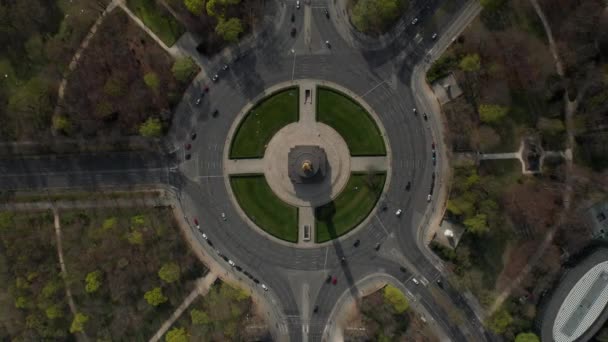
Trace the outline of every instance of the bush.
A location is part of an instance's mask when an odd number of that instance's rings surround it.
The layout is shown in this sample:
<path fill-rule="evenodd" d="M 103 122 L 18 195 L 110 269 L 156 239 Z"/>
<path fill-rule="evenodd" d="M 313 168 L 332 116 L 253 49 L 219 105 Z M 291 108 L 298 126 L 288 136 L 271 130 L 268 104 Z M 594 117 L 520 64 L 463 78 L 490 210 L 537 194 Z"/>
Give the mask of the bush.
<path fill-rule="evenodd" d="M 160 85 L 160 81 L 158 75 L 154 72 L 149 72 L 144 75 L 144 81 L 147 86 L 154 92 L 158 92 Z"/>
<path fill-rule="evenodd" d="M 162 292 L 162 290 L 159 286 L 149 291 L 144 294 L 144 298 L 147 302 L 149 304 L 152 306 L 158 306 L 161 304 L 165 303 L 168 299 Z"/>
<path fill-rule="evenodd" d="M 489 318 L 486 323 L 488 328 L 493 332 L 497 334 L 501 334 L 504 333 L 514 320 L 511 315 L 505 308 L 501 308 L 490 317 Z"/>
<path fill-rule="evenodd" d="M 478 109 L 481 121 L 488 124 L 495 123 L 499 121 L 507 115 L 509 108 L 504 106 L 488 104 L 481 104 Z"/>
<path fill-rule="evenodd" d="M 469 54 L 464 56 L 461 60 L 459 64 L 460 69 L 466 72 L 474 72 L 479 71 L 481 67 L 480 60 L 480 56 L 477 54 Z"/>
<path fill-rule="evenodd" d="M 165 263 L 160 269 L 158 272 L 158 276 L 164 281 L 167 283 L 172 283 L 176 281 L 180 278 L 180 266 L 173 262 L 168 262 L 170 263 Z"/>
<path fill-rule="evenodd" d="M 84 314 L 80 313 L 77 313 L 74 318 L 71 324 L 70 329 L 70 333 L 83 332 L 84 330 L 84 325 L 88 322 L 89 318 L 89 317 Z"/>

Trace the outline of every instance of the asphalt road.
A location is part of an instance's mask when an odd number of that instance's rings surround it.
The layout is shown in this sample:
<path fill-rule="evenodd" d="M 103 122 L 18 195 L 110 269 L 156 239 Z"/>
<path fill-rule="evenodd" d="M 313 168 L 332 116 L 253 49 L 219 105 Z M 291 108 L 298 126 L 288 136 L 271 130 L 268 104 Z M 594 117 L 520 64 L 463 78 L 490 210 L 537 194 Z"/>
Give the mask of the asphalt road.
<path fill-rule="evenodd" d="M 425 217 L 434 164 L 431 159 L 432 133 L 428 122 L 413 114 L 414 100 L 410 85 L 414 66 L 422 61 L 432 44 L 430 33 L 449 23 L 452 17 L 444 16 L 443 22 L 431 18 L 442 1 L 412 1 L 410 16 L 417 16 L 420 22 L 415 26 L 405 22 L 398 37 L 380 48 L 365 49 L 344 39 L 336 28 L 336 20 L 325 16 L 324 9 L 329 8 L 334 14 L 333 1 L 313 0 L 296 11 L 294 1 L 268 2 L 267 29 L 259 34 L 252 45 L 240 47 L 235 53 L 242 56 L 236 61 L 219 57 L 207 67 L 207 74 L 213 75 L 227 59 L 231 68 L 220 73 L 220 80 L 213 84 L 200 105 L 193 104 L 204 84 L 195 83 L 187 91 L 176 110 L 173 125 L 167 139 L 170 153 L 141 152 L 20 158 L 0 160 L 0 190 L 115 186 L 142 184 L 167 184 L 174 189 L 188 218 L 196 217 L 212 242 L 212 246 L 199 237 L 201 244 L 228 257 L 271 290 L 263 292 L 276 307 L 274 336 L 288 335 L 290 340 L 321 340 L 326 326 L 330 325 L 330 314 L 338 298 L 346 291 L 356 294 L 356 282 L 372 273 L 386 273 L 400 280 L 433 315 L 453 341 L 480 341 L 485 339 L 479 328 L 481 324 L 459 295 L 451 289 L 446 289 L 454 300 L 453 307 L 465 310 L 466 322 L 457 326 L 447 320 L 448 314 L 438 306 L 425 285 L 415 285 L 410 278 L 426 279 L 432 287 L 440 272 L 421 250 L 417 242 L 419 225 Z M 392 151 L 391 184 L 383 200 L 388 204 L 388 210 L 378 212 L 368 225 L 345 239 L 336 240 L 329 246 L 311 249 L 298 249 L 274 243 L 247 226 L 239 217 L 229 197 L 222 174 L 222 160 L 224 143 L 235 116 L 248 103 L 274 84 L 301 78 L 327 80 L 349 88 L 373 107 L 384 125 Z M 197 132 L 197 138 L 192 144 L 191 159 L 186 161 L 183 147 L 191 132 Z M 303 19 L 305 6 L 310 6 L 311 22 L 308 26 Z M 325 283 L 328 274 L 338 278 L 336 286 Z M 395 217 L 394 210 L 403 209 L 401 217 Z M 404 190 L 408 180 L 413 184 L 410 191 Z M 296 37 L 290 37 L 291 27 L 296 27 Z M 382 243 L 379 252 L 373 248 L 377 242 Z M 356 239 L 362 240 L 359 247 L 352 246 Z M 216 118 L 210 115 L 215 109 L 220 113 Z M 227 221 L 219 216 L 226 213 Z"/>

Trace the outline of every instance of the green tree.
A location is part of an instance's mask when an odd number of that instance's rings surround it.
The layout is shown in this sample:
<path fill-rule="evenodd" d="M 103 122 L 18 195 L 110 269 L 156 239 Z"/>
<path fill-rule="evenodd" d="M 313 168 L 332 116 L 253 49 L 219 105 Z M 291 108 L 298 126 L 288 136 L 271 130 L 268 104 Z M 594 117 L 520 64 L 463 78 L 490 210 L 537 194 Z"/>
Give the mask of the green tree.
<path fill-rule="evenodd" d="M 204 7 L 205 9 L 205 4 L 204 0 L 184 0 L 184 4 L 189 11 L 197 16 L 202 14 Z"/>
<path fill-rule="evenodd" d="M 474 204 L 470 199 L 465 196 L 459 196 L 449 200 L 448 203 L 447 210 L 451 212 L 452 214 L 457 215 L 463 215 L 467 216 L 471 214 L 474 210 Z"/>
<path fill-rule="evenodd" d="M 487 232 L 489 229 L 487 222 L 487 216 L 484 214 L 478 214 L 473 217 L 467 219 L 462 223 L 467 227 L 468 231 L 477 235 L 481 235 Z"/>
<path fill-rule="evenodd" d="M 105 94 L 111 97 L 117 97 L 122 96 L 126 93 L 127 89 L 127 84 L 123 77 L 118 74 L 112 74 L 106 81 L 103 89 Z"/>
<path fill-rule="evenodd" d="M 89 317 L 82 313 L 77 313 L 74 318 L 71 324 L 70 329 L 70 333 L 72 333 L 83 332 L 84 330 L 85 324 L 89 321 Z"/>
<path fill-rule="evenodd" d="M 21 309 L 23 309 L 31 307 L 31 303 L 32 304 L 29 298 L 24 296 L 20 296 L 16 298 L 15 303 L 15 307 Z"/>
<path fill-rule="evenodd" d="M 101 285 L 101 280 L 102 274 L 100 270 L 96 270 L 87 274 L 85 278 L 85 291 L 88 293 L 93 293 L 97 291 Z"/>
<path fill-rule="evenodd" d="M 102 229 L 103 231 L 107 231 L 111 229 L 115 228 L 118 221 L 116 217 L 110 217 L 105 219 L 102 225 Z"/>
<path fill-rule="evenodd" d="M 69 134 L 71 131 L 72 127 L 71 122 L 68 117 L 67 117 L 63 115 L 54 115 L 52 119 L 52 125 L 54 130 L 65 134 Z"/>
<path fill-rule="evenodd" d="M 355 5 L 352 11 L 351 18 L 353 24 L 359 31 L 366 32 L 381 32 L 387 29 L 400 15 L 407 4 L 399 0 L 358 0 Z"/>
<path fill-rule="evenodd" d="M 231 286 L 226 283 L 222 283 L 220 290 L 220 296 L 221 296 L 228 299 L 234 300 L 239 302 L 248 298 L 249 298 L 249 294 L 245 291 L 239 288 L 235 288 Z"/>
<path fill-rule="evenodd" d="M 190 311 L 190 315 L 192 323 L 193 324 L 198 325 L 202 325 L 210 323 L 211 321 L 207 313 L 201 310 L 194 309 Z"/>
<path fill-rule="evenodd" d="M 60 306 L 56 304 L 54 304 L 45 309 L 45 314 L 47 318 L 52 320 L 55 319 L 63 317 L 63 312 Z"/>
<path fill-rule="evenodd" d="M 158 75 L 154 72 L 149 72 L 144 75 L 144 81 L 147 86 L 154 92 L 158 92 L 160 87 L 160 81 Z"/>
<path fill-rule="evenodd" d="M 161 279 L 167 283 L 172 283 L 176 281 L 180 278 L 180 266 L 173 262 L 168 262 L 170 263 L 166 263 L 159 269 L 158 274 L 158 275 Z"/>
<path fill-rule="evenodd" d="M 167 332 L 165 339 L 166 342 L 187 342 L 188 340 L 185 328 L 178 328 L 176 327 Z"/>
<path fill-rule="evenodd" d="M 194 61 L 189 57 L 183 57 L 177 59 L 174 63 L 172 67 L 172 72 L 174 76 L 177 80 L 181 82 L 185 82 L 189 80 L 197 71 L 198 67 Z"/>
<path fill-rule="evenodd" d="M 480 56 L 477 54 L 466 54 L 461 60 L 459 64 L 460 69 L 467 72 L 474 72 L 479 71 L 481 67 Z"/>
<path fill-rule="evenodd" d="M 481 121 L 485 123 L 489 123 L 489 124 L 498 122 L 505 117 L 509 110 L 509 108 L 504 106 L 488 104 L 481 104 L 478 109 Z"/>
<path fill-rule="evenodd" d="M 153 306 L 158 306 L 161 304 L 165 303 L 168 299 L 167 297 L 163 295 L 161 287 L 157 287 L 153 289 L 149 291 L 148 291 L 144 294 L 144 298 L 147 302 L 149 304 Z"/>
<path fill-rule="evenodd" d="M 409 304 L 404 294 L 400 290 L 395 287 L 391 285 L 386 285 L 383 291 L 384 299 L 394 308 L 395 312 L 399 314 L 405 312 L 409 308 Z"/>
<path fill-rule="evenodd" d="M 207 0 L 207 2 L 205 6 L 206 11 L 209 16 L 214 17 L 217 15 L 216 11 L 216 7 L 217 1 L 215 0 Z"/>
<path fill-rule="evenodd" d="M 162 125 L 161 121 L 157 118 L 148 118 L 145 122 L 140 125 L 139 129 L 139 133 L 141 136 L 148 137 L 157 137 L 161 136 L 162 132 Z"/>
<path fill-rule="evenodd" d="M 520 333 L 516 336 L 515 341 L 516 342 L 539 342 L 540 340 L 538 336 L 536 334 L 532 333 Z"/>
<path fill-rule="evenodd" d="M 134 230 L 127 234 L 127 239 L 130 244 L 135 245 L 143 245 L 143 235 L 140 231 L 136 230 Z"/>
<path fill-rule="evenodd" d="M 225 41 L 230 42 L 238 42 L 238 37 L 244 30 L 240 19 L 236 18 L 231 18 L 227 20 L 220 19 L 218 23 L 215 28 L 216 33 L 220 35 Z"/>
<path fill-rule="evenodd" d="M 513 321 L 513 319 L 511 315 L 505 308 L 501 308 L 492 315 L 486 322 L 487 327 L 493 332 L 497 334 L 503 334 Z"/>

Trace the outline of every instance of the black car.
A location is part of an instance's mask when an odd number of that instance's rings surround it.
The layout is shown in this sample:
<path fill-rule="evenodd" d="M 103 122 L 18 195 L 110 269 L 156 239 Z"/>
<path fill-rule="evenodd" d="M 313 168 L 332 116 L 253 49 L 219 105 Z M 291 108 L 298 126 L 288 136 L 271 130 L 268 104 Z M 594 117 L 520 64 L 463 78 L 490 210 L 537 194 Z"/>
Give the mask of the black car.
<path fill-rule="evenodd" d="M 315 305 L 314 310 L 313 308 L 313 313 L 317 313 L 319 308 L 318 305 Z"/>
<path fill-rule="evenodd" d="M 332 279 L 332 276 L 330 275 L 328 275 L 326 279 L 326 283 L 330 283 Z"/>
<path fill-rule="evenodd" d="M 400 269 L 401 272 L 406 273 L 407 271 L 407 269 L 405 267 L 401 266 Z"/>
<path fill-rule="evenodd" d="M 411 181 L 408 181 L 405 188 L 408 192 L 411 188 Z"/>
<path fill-rule="evenodd" d="M 192 132 L 190 136 L 191 140 L 195 140 L 197 136 L 197 133 L 196 132 Z"/>
<path fill-rule="evenodd" d="M 242 271 L 242 268 L 241 267 L 237 265 L 237 266 L 234 267 L 239 271 Z"/>
<path fill-rule="evenodd" d="M 256 278 L 251 279 L 257 284 L 258 284 L 261 282 Z"/>
<path fill-rule="evenodd" d="M 219 115 L 219 111 L 217 109 L 212 112 L 212 117 L 214 117 L 214 118 L 218 116 Z"/>
<path fill-rule="evenodd" d="M 293 27 L 290 32 L 291 37 L 295 37 L 296 33 L 296 29 L 297 28 Z"/>
<path fill-rule="evenodd" d="M 207 239 L 206 240 L 206 241 L 209 246 L 213 246 L 213 244 L 211 240 Z"/>
<path fill-rule="evenodd" d="M 185 160 L 190 160 L 191 158 L 191 154 L 186 154 L 185 156 Z"/>
<path fill-rule="evenodd" d="M 358 247 L 360 244 L 360 240 L 358 239 L 354 242 L 353 246 L 356 247 Z"/>
<path fill-rule="evenodd" d="M 326 18 L 328 18 L 328 20 L 330 16 L 328 10 L 326 9 L 324 10 Z"/>
<path fill-rule="evenodd" d="M 426 122 L 428 119 L 428 117 L 426 113 L 423 113 L 423 118 Z"/>

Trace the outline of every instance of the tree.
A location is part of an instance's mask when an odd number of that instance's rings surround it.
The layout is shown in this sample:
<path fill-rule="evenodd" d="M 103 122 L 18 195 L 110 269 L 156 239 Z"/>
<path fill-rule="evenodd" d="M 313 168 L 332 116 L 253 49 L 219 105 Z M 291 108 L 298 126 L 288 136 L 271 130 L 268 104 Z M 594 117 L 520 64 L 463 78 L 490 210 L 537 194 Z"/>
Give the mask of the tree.
<path fill-rule="evenodd" d="M 63 313 L 61 308 L 59 305 L 55 304 L 46 308 L 45 313 L 46 317 L 51 320 L 63 317 Z"/>
<path fill-rule="evenodd" d="M 409 304 L 404 294 L 400 290 L 395 287 L 391 285 L 386 285 L 383 292 L 384 299 L 392 306 L 396 313 L 400 314 L 404 312 L 409 308 Z"/>
<path fill-rule="evenodd" d="M 84 325 L 88 322 L 89 318 L 89 317 L 82 313 L 77 313 L 74 318 L 71 324 L 70 329 L 70 333 L 84 332 Z"/>
<path fill-rule="evenodd" d="M 127 90 L 127 82 L 123 79 L 122 75 L 116 74 L 112 74 L 106 81 L 103 89 L 105 94 L 111 97 L 117 97 L 121 96 L 125 94 Z"/>
<path fill-rule="evenodd" d="M 167 297 L 163 295 L 161 287 L 157 287 L 145 293 L 144 296 L 145 300 L 151 305 L 156 307 L 157 306 L 166 302 L 168 299 Z"/>
<path fill-rule="evenodd" d="M 513 319 L 509 312 L 505 308 L 501 308 L 492 315 L 486 322 L 487 327 L 493 332 L 497 334 L 501 334 L 505 332 L 508 327 L 510 326 L 513 321 Z"/>
<path fill-rule="evenodd" d="M 160 85 L 160 81 L 158 75 L 154 72 L 149 72 L 144 75 L 144 81 L 147 86 L 154 92 L 158 92 Z"/>
<path fill-rule="evenodd" d="M 231 18 L 228 20 L 220 19 L 215 29 L 216 33 L 220 35 L 225 41 L 230 42 L 238 42 L 238 37 L 244 30 L 240 19 L 236 18 Z"/>
<path fill-rule="evenodd" d="M 539 342 L 540 340 L 538 336 L 536 334 L 532 333 L 520 333 L 516 336 L 515 341 L 516 342 Z"/>
<path fill-rule="evenodd" d="M 101 285 L 101 278 L 102 274 L 100 270 L 96 270 L 87 274 L 85 278 L 85 291 L 88 293 L 93 293 L 97 291 Z"/>
<path fill-rule="evenodd" d="M 170 263 L 165 263 L 160 269 L 158 272 L 158 276 L 164 281 L 167 283 L 172 283 L 176 281 L 180 278 L 180 266 L 173 262 L 168 262 Z"/>
<path fill-rule="evenodd" d="M 196 72 L 198 68 L 195 62 L 189 57 L 184 57 L 177 59 L 174 63 L 172 67 L 172 72 L 174 76 L 177 80 L 181 82 L 185 82 L 189 80 Z"/>
<path fill-rule="evenodd" d="M 383 32 L 399 17 L 402 11 L 407 5 L 398 0 L 359 0 L 356 3 L 352 11 L 351 18 L 354 26 L 361 32 Z"/>
<path fill-rule="evenodd" d="M 509 108 L 504 106 L 488 104 L 481 104 L 478 109 L 481 121 L 488 124 L 495 123 L 499 121 L 507 115 Z"/>
<path fill-rule="evenodd" d="M 165 339 L 166 342 L 187 342 L 188 340 L 185 328 L 178 328 L 176 327 L 167 332 Z"/>
<path fill-rule="evenodd" d="M 473 217 L 467 219 L 462 223 L 467 227 L 468 231 L 477 235 L 481 235 L 487 232 L 489 229 L 487 222 L 487 216 L 484 214 L 478 214 Z"/>
<path fill-rule="evenodd" d="M 65 134 L 69 134 L 72 128 L 70 120 L 66 116 L 62 115 L 54 115 L 52 119 L 52 125 L 54 130 L 58 132 L 61 132 Z"/>
<path fill-rule="evenodd" d="M 184 4 L 189 11 L 197 16 L 202 14 L 203 10 L 205 6 L 204 0 L 184 0 Z"/>
<path fill-rule="evenodd" d="M 143 235 L 140 231 L 136 230 L 134 230 L 127 234 L 127 239 L 130 244 L 135 245 L 143 245 Z"/>
<path fill-rule="evenodd" d="M 459 64 L 460 69 L 466 72 L 474 72 L 479 71 L 481 67 L 480 60 L 480 56 L 477 54 L 466 54 L 461 60 Z"/>
<path fill-rule="evenodd" d="M 480 3 L 483 8 L 483 9 L 493 11 L 499 9 L 505 2 L 505 0 L 480 0 Z"/>
<path fill-rule="evenodd" d="M 206 11 L 209 16 L 214 17 L 217 15 L 216 10 L 216 0 L 208 0 L 205 6 Z"/>
<path fill-rule="evenodd" d="M 193 324 L 198 325 L 202 325 L 210 323 L 211 321 L 207 313 L 201 310 L 194 309 L 190 311 L 190 315 L 192 323 Z"/>
<path fill-rule="evenodd" d="M 102 230 L 106 231 L 114 228 L 118 222 L 117 218 L 115 217 L 110 217 L 106 219 L 105 219 L 102 225 Z"/>
<path fill-rule="evenodd" d="M 550 135 L 556 135 L 561 133 L 565 131 L 565 126 L 562 120 L 558 119 L 550 119 L 541 117 L 537 124 L 538 129 L 544 133 Z"/>
<path fill-rule="evenodd" d="M 139 129 L 139 133 L 141 136 L 148 137 L 157 137 L 161 136 L 162 132 L 162 124 L 158 118 L 148 118 L 144 123 L 140 125 Z"/>

